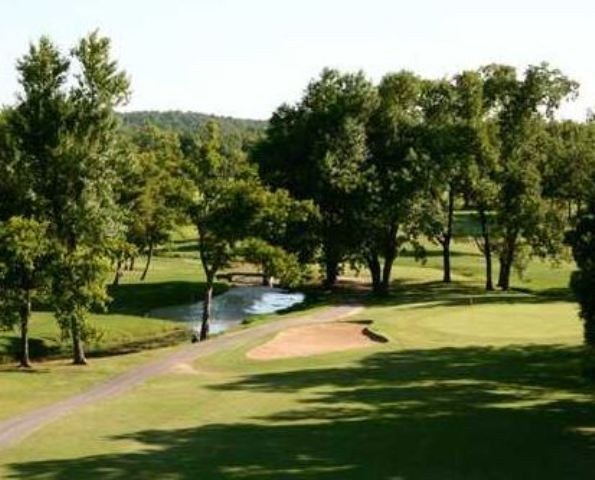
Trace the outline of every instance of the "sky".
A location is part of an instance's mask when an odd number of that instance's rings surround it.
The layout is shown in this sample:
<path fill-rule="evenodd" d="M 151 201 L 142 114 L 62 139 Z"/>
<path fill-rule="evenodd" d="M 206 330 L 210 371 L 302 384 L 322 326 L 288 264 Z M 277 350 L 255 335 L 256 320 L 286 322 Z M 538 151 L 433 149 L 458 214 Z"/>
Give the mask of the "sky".
<path fill-rule="evenodd" d="M 29 44 L 45 34 L 67 51 L 80 37 L 97 28 L 112 39 L 114 56 L 131 77 L 133 94 L 125 110 L 187 110 L 248 118 L 266 119 L 282 102 L 297 102 L 308 82 L 327 66 L 348 71 L 363 70 L 375 82 L 386 73 L 406 69 L 431 78 L 439 78 L 494 62 L 514 65 L 520 69 L 545 61 L 581 83 L 580 99 L 563 107 L 562 117 L 583 119 L 588 108 L 595 108 L 595 2 L 588 0 L 490 0 L 105 0 L 0 0 L 0 104 L 13 104 L 18 87 L 15 69 L 16 60 L 25 53 Z"/>

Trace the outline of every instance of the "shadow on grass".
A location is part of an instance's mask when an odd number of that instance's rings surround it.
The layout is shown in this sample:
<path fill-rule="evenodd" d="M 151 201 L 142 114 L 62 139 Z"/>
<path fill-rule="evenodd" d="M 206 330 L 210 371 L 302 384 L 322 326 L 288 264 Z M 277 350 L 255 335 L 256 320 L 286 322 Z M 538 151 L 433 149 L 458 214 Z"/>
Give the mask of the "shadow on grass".
<path fill-rule="evenodd" d="M 484 288 L 464 281 L 455 281 L 448 283 L 437 281 L 414 283 L 406 279 L 401 279 L 393 282 L 390 294 L 382 296 L 368 295 L 365 300 L 366 306 L 391 306 L 421 304 L 419 308 L 426 308 L 450 306 L 517 303 L 526 304 L 543 304 L 555 301 L 573 301 L 572 295 L 568 289 L 554 289 L 537 294 L 527 290 L 515 289 L 505 292 L 497 290 L 492 292 L 486 292 Z"/>
<path fill-rule="evenodd" d="M 156 283 L 137 283 L 123 284 L 116 286 L 111 285 L 108 290 L 109 295 L 113 299 L 108 308 L 109 313 L 113 313 L 133 315 L 145 315 L 151 310 L 163 307 L 194 303 L 202 300 L 205 290 L 205 282 L 169 281 Z M 229 287 L 223 283 L 216 283 L 214 289 L 216 294 L 224 292 Z"/>
<path fill-rule="evenodd" d="M 38 360 L 56 356 L 63 352 L 62 346 L 58 343 L 39 338 L 29 338 L 29 355 L 32 360 Z M 20 338 L 17 336 L 3 335 L 0 339 L 0 364 L 17 362 L 20 356 L 21 348 Z"/>
<path fill-rule="evenodd" d="M 10 464 L 10 479 L 54 480 L 91 479 L 113 480 L 162 478 L 183 479 L 399 479 L 501 479 L 554 478 L 591 479 L 595 470 L 595 415 L 593 389 L 578 377 L 579 349 L 527 346 L 514 348 L 465 348 L 375 353 L 349 366 L 308 369 L 249 375 L 231 383 L 210 386 L 214 390 L 234 392 L 256 392 L 260 395 L 301 395 L 292 408 L 230 422 L 167 430 L 146 430 L 110 438 L 111 442 L 139 442 L 142 447 L 138 451 Z"/>

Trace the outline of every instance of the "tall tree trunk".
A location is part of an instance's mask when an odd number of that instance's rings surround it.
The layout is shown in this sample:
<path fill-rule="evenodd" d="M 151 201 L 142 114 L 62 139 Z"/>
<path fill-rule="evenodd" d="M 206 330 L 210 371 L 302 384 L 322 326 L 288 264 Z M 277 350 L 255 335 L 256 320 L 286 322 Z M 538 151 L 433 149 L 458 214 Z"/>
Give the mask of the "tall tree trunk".
<path fill-rule="evenodd" d="M 152 258 L 154 245 L 153 246 L 153 241 L 152 238 L 149 242 L 149 246 L 146 264 L 142 274 L 140 278 L 141 281 L 144 281 L 147 275 Z"/>
<path fill-rule="evenodd" d="M 487 291 L 493 291 L 494 287 L 493 284 L 491 242 L 490 233 L 485 208 L 480 207 L 478 212 L 479 212 L 480 221 L 483 244 L 482 252 L 485 260 L 485 264 L 486 280 L 485 287 Z"/>
<path fill-rule="evenodd" d="M 516 241 L 517 233 L 510 233 L 505 239 L 504 248 L 500 256 L 500 270 L 499 274 L 498 287 L 505 291 L 510 289 L 510 280 L 516 245 Z"/>
<path fill-rule="evenodd" d="M 76 365 L 86 365 L 87 361 L 85 355 L 83 344 L 81 337 L 80 326 L 79 320 L 74 315 L 71 319 L 71 333 L 73 345 L 73 363 Z"/>
<path fill-rule="evenodd" d="M 114 279 L 112 283 L 113 286 L 118 286 L 119 284 L 120 278 L 122 274 L 122 259 L 119 257 L 116 264 L 116 269 Z"/>
<path fill-rule="evenodd" d="M 20 324 L 21 335 L 20 367 L 29 368 L 31 367 L 29 351 L 29 324 L 31 313 L 31 306 L 30 291 L 26 290 L 26 297 L 21 307 L 20 316 L 21 326 Z"/>
<path fill-rule="evenodd" d="M 128 268 L 129 271 L 134 271 L 135 265 L 136 256 L 132 256 L 129 261 Z"/>
<path fill-rule="evenodd" d="M 443 234 L 443 237 L 441 242 L 443 251 L 443 282 L 447 283 L 451 283 L 451 259 L 450 250 L 453 233 L 454 203 L 454 189 L 450 185 L 448 193 L 447 222 L 447 226 L 446 230 Z"/>
<path fill-rule="evenodd" d="M 203 303 L 203 307 L 201 327 L 200 334 L 200 341 L 204 341 L 208 338 L 210 326 L 210 320 L 212 312 L 213 281 L 213 274 L 207 274 L 207 281 L 205 293 Z"/>
<path fill-rule="evenodd" d="M 381 286 L 381 267 L 379 259 L 377 253 L 371 253 L 368 258 L 368 268 L 369 268 L 372 281 L 372 288 L 374 293 L 380 294 L 382 289 Z"/>
<path fill-rule="evenodd" d="M 393 224 L 389 231 L 385 242 L 384 253 L 384 264 L 382 268 L 382 275 L 380 289 L 380 293 L 384 295 L 389 293 L 391 280 L 391 276 L 394 260 L 396 259 L 397 251 L 397 241 L 398 225 Z"/>
<path fill-rule="evenodd" d="M 325 270 L 324 286 L 327 288 L 333 287 L 336 283 L 338 278 L 339 268 L 339 262 L 337 258 L 330 258 L 326 257 L 324 262 Z"/>
<path fill-rule="evenodd" d="M 595 317 L 592 316 L 591 318 L 585 318 L 584 323 L 584 341 L 587 346 L 592 350 L 595 356 Z M 595 369 L 595 364 L 594 367 Z"/>
<path fill-rule="evenodd" d="M 442 246 L 443 266 L 443 283 L 451 283 L 451 267 L 450 244 L 450 239 L 445 236 L 442 242 L 441 241 Z"/>

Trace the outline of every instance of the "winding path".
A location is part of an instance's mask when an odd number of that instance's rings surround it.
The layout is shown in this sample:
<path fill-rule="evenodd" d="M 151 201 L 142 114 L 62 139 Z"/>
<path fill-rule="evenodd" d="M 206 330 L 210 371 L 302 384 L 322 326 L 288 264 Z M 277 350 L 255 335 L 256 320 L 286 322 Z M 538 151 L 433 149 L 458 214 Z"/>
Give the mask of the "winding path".
<path fill-rule="evenodd" d="M 178 363 L 186 363 L 205 356 L 238 346 L 243 343 L 287 328 L 335 321 L 360 312 L 363 307 L 356 305 L 341 305 L 308 315 L 271 322 L 245 329 L 227 333 L 203 343 L 194 344 L 183 348 L 164 358 L 135 368 L 96 386 L 85 392 L 47 406 L 39 408 L 0 423 L 0 449 L 13 445 L 36 430 L 76 409 L 100 400 L 123 393 L 152 377 L 164 373 Z"/>

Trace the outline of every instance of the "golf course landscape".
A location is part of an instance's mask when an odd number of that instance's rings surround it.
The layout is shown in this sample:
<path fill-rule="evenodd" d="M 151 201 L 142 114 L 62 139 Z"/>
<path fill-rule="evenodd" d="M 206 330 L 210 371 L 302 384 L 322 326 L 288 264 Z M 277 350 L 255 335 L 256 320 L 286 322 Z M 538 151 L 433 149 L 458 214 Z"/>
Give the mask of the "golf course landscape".
<path fill-rule="evenodd" d="M 0 8 L 0 480 L 595 480 L 595 72 L 590 61 L 595 7 L 586 2 L 512 2 L 348 0 L 115 1 L 39 0 L 35 2 L 4 2 Z"/>
<path fill-rule="evenodd" d="M 391 296 L 376 300 L 348 281 L 336 294 L 319 294 L 311 312 L 321 312 L 349 299 L 366 307 L 344 322 L 367 321 L 372 329 L 389 341 L 340 352 L 276 360 L 249 360 L 245 354 L 275 335 L 265 333 L 171 368 L 120 395 L 84 405 L 29 435 L 26 450 L 17 444 L 1 451 L 0 477 L 10 479 L 64 479 L 189 478 L 253 478 L 588 478 L 594 466 L 595 412 L 592 408 L 595 392 L 580 376 L 581 327 L 573 301 L 547 293 L 561 290 L 569 275 L 569 266 L 532 265 L 522 285 L 539 285 L 538 289 L 484 294 L 472 273 L 480 259 L 463 240 L 454 247 L 455 282 L 445 286 L 433 264 L 417 265 L 404 258 L 397 261 Z M 183 347 L 170 347 L 92 359 L 89 369 L 75 372 L 62 360 L 45 361 L 29 374 L 3 369 L 0 375 L 1 421 L 50 403 L 79 392 L 144 363 L 162 359 Z M 157 256 L 155 272 L 147 279 L 157 288 L 175 281 L 166 275 L 170 265 L 185 271 L 188 258 L 173 259 Z M 114 316 L 114 330 L 134 336 L 136 322 L 145 322 L 150 332 L 155 319 Z M 306 315 L 307 310 L 264 318 L 245 330 Z"/>

